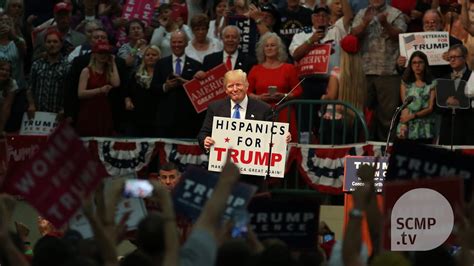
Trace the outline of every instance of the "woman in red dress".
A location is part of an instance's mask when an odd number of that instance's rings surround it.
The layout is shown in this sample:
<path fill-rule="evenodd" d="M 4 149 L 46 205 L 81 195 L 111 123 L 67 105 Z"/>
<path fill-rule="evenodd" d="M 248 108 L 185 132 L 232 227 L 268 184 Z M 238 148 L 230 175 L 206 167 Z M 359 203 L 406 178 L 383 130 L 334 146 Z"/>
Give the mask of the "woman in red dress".
<path fill-rule="evenodd" d="M 111 46 L 107 43 L 99 42 L 92 47 L 92 53 L 90 62 L 88 66 L 82 70 L 79 81 L 78 92 L 78 96 L 80 100 L 80 105 L 78 119 L 76 128 L 80 136 L 109 136 L 113 135 L 113 124 L 111 107 L 107 95 L 110 90 L 120 85 L 120 79 L 114 57 L 111 53 Z"/>
<path fill-rule="evenodd" d="M 296 68 L 291 64 L 286 63 L 288 56 L 284 45 L 280 37 L 276 33 L 268 32 L 262 36 L 257 44 L 256 53 L 259 64 L 254 66 L 251 70 L 248 77 L 249 85 L 248 92 L 250 96 L 268 103 L 273 106 L 280 101 L 283 97 L 287 96 L 285 101 L 299 97 L 302 93 L 302 89 L 299 84 Z M 295 140 L 297 135 L 295 110 L 291 110 L 291 116 L 289 120 L 288 115 L 288 108 L 285 108 L 279 115 L 278 121 L 283 122 L 290 122 L 290 132 Z M 293 92 L 289 93 L 296 85 L 297 87 Z"/>

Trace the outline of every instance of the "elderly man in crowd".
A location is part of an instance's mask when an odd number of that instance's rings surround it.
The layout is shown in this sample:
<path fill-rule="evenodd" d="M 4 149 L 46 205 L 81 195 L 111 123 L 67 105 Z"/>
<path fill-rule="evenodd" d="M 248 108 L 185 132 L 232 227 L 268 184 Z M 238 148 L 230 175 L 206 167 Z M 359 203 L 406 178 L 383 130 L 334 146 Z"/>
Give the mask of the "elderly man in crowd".
<path fill-rule="evenodd" d="M 362 47 L 361 51 L 363 59 L 363 65 L 366 75 L 368 87 L 368 101 L 369 107 L 373 108 L 375 112 L 375 119 L 372 129 L 373 140 L 385 140 L 388 133 L 391 118 L 399 103 L 400 95 L 400 78 L 396 71 L 396 62 L 399 52 L 398 35 L 406 31 L 407 26 L 401 11 L 392 7 L 383 0 L 370 0 L 368 7 L 359 11 L 354 19 L 352 33 L 358 37 L 362 42 Z"/>

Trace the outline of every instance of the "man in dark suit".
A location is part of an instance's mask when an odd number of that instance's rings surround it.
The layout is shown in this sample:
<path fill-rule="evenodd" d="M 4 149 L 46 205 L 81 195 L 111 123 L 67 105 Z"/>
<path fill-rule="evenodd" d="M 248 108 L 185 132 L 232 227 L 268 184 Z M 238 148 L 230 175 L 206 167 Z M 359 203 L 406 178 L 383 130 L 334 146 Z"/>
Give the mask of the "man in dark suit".
<path fill-rule="evenodd" d="M 212 132 L 213 116 L 224 117 L 229 117 L 242 119 L 257 120 L 270 121 L 272 117 L 271 107 L 267 104 L 261 101 L 251 98 L 247 96 L 248 84 L 246 73 L 239 69 L 227 72 L 224 77 L 224 83 L 225 91 L 228 97 L 214 102 L 209 105 L 205 119 L 201 129 L 197 137 L 200 147 L 209 152 L 210 147 L 214 144 L 214 140 L 211 138 Z M 287 138 L 287 142 L 291 141 L 291 137 L 288 133 Z"/>
<path fill-rule="evenodd" d="M 214 116 L 223 117 L 231 117 L 237 119 L 244 119 L 269 121 L 272 117 L 271 107 L 264 102 L 251 98 L 247 96 L 248 84 L 246 73 L 240 69 L 228 71 L 224 77 L 224 85 L 225 91 L 228 97 L 214 102 L 209 105 L 206 116 L 201 129 L 197 137 L 200 147 L 208 152 L 215 142 L 212 138 L 212 125 Z M 264 183 L 262 178 L 252 176 L 242 175 L 241 180 L 244 182 L 256 185 L 261 190 L 263 189 Z M 287 142 L 291 141 L 291 136 L 289 133 L 285 137 Z"/>
<path fill-rule="evenodd" d="M 205 57 L 203 63 L 203 68 L 205 72 L 220 64 L 225 63 L 229 70 L 238 69 L 242 69 L 245 73 L 249 73 L 250 69 L 256 64 L 255 58 L 246 55 L 238 51 L 238 47 L 240 40 L 240 31 L 236 26 L 230 25 L 223 28 L 221 37 L 223 42 L 224 47 L 223 51 L 210 54 Z"/>
<path fill-rule="evenodd" d="M 74 124 L 77 118 L 79 110 L 78 87 L 80 75 L 82 70 L 89 65 L 91 56 L 91 52 L 77 57 L 72 62 L 71 67 L 67 76 L 66 79 L 64 91 L 64 105 L 65 117 Z M 111 104 L 114 123 L 114 130 L 120 132 L 123 121 L 124 105 L 124 98 L 123 89 L 128 83 L 128 79 L 127 68 L 125 62 L 122 58 L 115 56 L 115 60 L 121 81 L 119 87 L 110 91 L 108 97 Z M 95 29 L 91 35 L 91 46 L 98 42 L 108 42 L 108 37 L 106 31 L 103 29 Z"/>
<path fill-rule="evenodd" d="M 450 47 L 448 54 L 449 63 L 452 69 L 451 73 L 447 74 L 444 78 L 454 80 L 455 86 L 452 91 L 444 92 L 437 92 L 438 96 L 443 95 L 447 95 L 446 99 L 438 99 L 438 101 L 441 105 L 450 106 L 469 106 L 469 109 L 457 109 L 454 122 L 453 139 L 453 145 L 474 145 L 474 110 L 471 106 L 470 100 L 466 97 L 465 92 L 459 85 L 461 81 L 468 82 L 472 72 L 467 67 L 466 61 L 467 55 L 467 48 L 461 44 L 457 44 Z M 451 127 L 452 117 L 450 108 L 441 110 L 441 120 L 439 144 L 446 145 L 451 145 Z"/>
<path fill-rule="evenodd" d="M 198 132 L 204 116 L 203 114 L 197 114 L 183 87 L 183 84 L 194 77 L 195 73 L 201 68 L 201 64 L 197 61 L 185 55 L 184 52 L 188 42 L 188 39 L 185 33 L 181 31 L 176 31 L 171 34 L 171 45 L 172 55 L 160 59 L 156 64 L 154 70 L 154 75 L 150 86 L 158 88 L 159 93 L 157 105 L 158 105 L 157 123 L 158 137 L 187 138 L 194 138 Z"/>

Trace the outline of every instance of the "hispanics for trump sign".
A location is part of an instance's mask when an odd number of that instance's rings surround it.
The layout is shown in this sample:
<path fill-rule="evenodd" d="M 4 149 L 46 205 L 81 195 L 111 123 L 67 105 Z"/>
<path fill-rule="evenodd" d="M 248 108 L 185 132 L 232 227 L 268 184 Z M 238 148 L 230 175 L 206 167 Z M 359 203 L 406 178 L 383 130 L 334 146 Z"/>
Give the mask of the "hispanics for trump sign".
<path fill-rule="evenodd" d="M 225 64 L 221 64 L 207 72 L 206 78 L 202 80 L 194 79 L 188 82 L 183 85 L 184 89 L 195 109 L 198 114 L 207 109 L 209 104 L 214 101 L 225 97 L 225 91 L 223 83 L 225 73 L 228 71 Z"/>
<path fill-rule="evenodd" d="M 331 52 L 331 44 L 322 44 L 318 45 L 315 45 L 313 49 L 302 58 L 297 64 L 298 73 L 299 77 L 303 77 L 311 75 L 320 74 L 327 74 L 328 71 Z"/>
<path fill-rule="evenodd" d="M 273 128 L 271 122 L 263 121 L 214 117 L 212 132 L 212 137 L 215 142 L 210 151 L 208 170 L 220 172 L 225 163 L 228 153 L 232 160 L 240 169 L 241 174 L 262 176 L 266 176 L 269 162 L 270 164 L 270 176 L 275 177 L 284 177 L 287 147 L 285 136 L 289 129 L 288 123 L 274 123 Z M 271 134 L 273 134 L 272 153 L 269 155 L 270 142 Z"/>
<path fill-rule="evenodd" d="M 81 207 L 83 199 L 89 195 L 97 186 L 101 181 L 102 177 L 109 176 L 99 161 L 93 159 L 75 132 L 73 128 L 68 125 L 64 124 L 57 129 L 51 136 L 46 144 L 36 153 L 32 159 L 27 162 L 13 174 L 7 178 L 4 188 L 7 193 L 20 196 L 37 209 L 40 214 L 52 223 L 55 227 L 59 228 L 69 221 L 69 218 Z"/>
<path fill-rule="evenodd" d="M 426 54 L 430 65 L 445 65 L 449 63 L 442 58 L 443 53 L 447 52 L 449 49 L 449 36 L 448 32 L 419 32 L 413 33 L 399 34 L 400 55 L 406 57 L 407 59 L 406 67 L 409 59 L 413 52 L 420 51 Z"/>

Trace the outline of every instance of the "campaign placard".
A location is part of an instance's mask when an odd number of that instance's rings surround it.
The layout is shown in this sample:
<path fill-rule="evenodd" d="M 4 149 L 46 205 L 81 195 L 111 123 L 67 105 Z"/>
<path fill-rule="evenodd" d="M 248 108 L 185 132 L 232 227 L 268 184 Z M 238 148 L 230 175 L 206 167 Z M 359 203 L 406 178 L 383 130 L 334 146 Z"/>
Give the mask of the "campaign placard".
<path fill-rule="evenodd" d="M 52 133 L 56 127 L 57 127 L 58 123 L 56 119 L 57 115 L 56 113 L 44 112 L 35 112 L 35 115 L 33 119 L 29 119 L 26 113 L 24 113 L 19 134 L 22 135 L 48 135 Z"/>
<path fill-rule="evenodd" d="M 290 248 L 307 249 L 314 249 L 318 241 L 318 235 L 319 215 L 320 205 L 318 200 L 313 198 L 299 198 L 294 196 L 282 199 L 268 198 L 257 198 L 253 199 L 248 208 L 250 216 L 250 225 L 260 240 L 272 238 L 277 238 L 285 242 Z"/>
<path fill-rule="evenodd" d="M 451 235 L 453 227 L 455 223 L 455 209 L 463 207 L 463 182 L 461 178 L 441 178 L 437 178 L 417 180 L 389 181 L 385 183 L 384 192 L 384 212 L 390 217 L 384 225 L 384 248 L 396 251 L 424 251 L 436 248 L 446 242 L 451 242 L 455 239 Z"/>
<path fill-rule="evenodd" d="M 331 53 L 331 49 L 332 45 L 330 44 L 318 44 L 299 61 L 297 63 L 298 76 L 301 78 L 307 76 L 319 74 L 327 74 L 328 72 L 330 60 Z"/>
<path fill-rule="evenodd" d="M 240 32 L 240 43 L 238 48 L 240 53 L 251 55 L 255 55 L 255 47 L 258 40 L 259 36 L 256 25 L 254 20 L 246 16 L 241 16 L 235 15 L 228 17 L 228 25 L 233 25 L 239 28 Z"/>
<path fill-rule="evenodd" d="M 6 152 L 6 143 L 5 139 L 0 139 L 0 188 L 1 188 L 7 171 L 8 163 Z"/>
<path fill-rule="evenodd" d="M 221 64 L 207 72 L 206 78 L 202 80 L 194 79 L 190 81 L 183 84 L 185 91 L 197 113 L 200 113 L 207 110 L 209 104 L 214 101 L 220 99 L 224 98 L 226 96 L 223 79 L 225 74 L 228 70 L 225 64 Z"/>
<path fill-rule="evenodd" d="M 407 68 L 408 61 L 413 52 L 420 51 L 426 54 L 430 65 L 445 65 L 449 63 L 442 58 L 443 53 L 448 52 L 449 48 L 449 32 L 438 31 L 436 32 L 420 32 L 399 34 L 399 44 L 400 56 L 403 56 L 407 58 L 407 62 L 405 66 Z"/>
<path fill-rule="evenodd" d="M 142 219 L 146 217 L 147 211 L 143 199 L 139 198 L 123 198 L 118 202 L 115 214 L 115 221 L 117 225 L 125 214 L 129 215 L 126 221 L 126 230 L 127 232 L 135 230 Z M 70 219 L 69 224 L 69 228 L 80 232 L 83 238 L 92 238 L 93 234 L 92 230 L 88 221 L 81 210 Z M 110 178 L 106 179 L 104 183 L 104 195 L 108 195 L 111 187 L 112 187 L 114 182 L 120 182 L 120 180 L 129 179 L 135 179 L 137 178 L 135 174 L 131 174 L 125 176 Z M 105 198 L 106 202 L 109 198 L 106 196 Z"/>
<path fill-rule="evenodd" d="M 208 172 L 204 169 L 192 166 L 189 166 L 184 173 L 181 180 L 177 185 L 174 190 L 173 196 L 176 213 L 181 214 L 195 221 L 198 218 L 205 203 L 211 196 L 219 178 L 217 174 Z M 224 218 L 230 218 L 234 210 L 234 209 L 245 208 L 257 190 L 256 186 L 251 185 L 239 182 L 234 187 L 231 192 L 231 194 L 227 200 L 227 205 L 224 214 Z"/>
<path fill-rule="evenodd" d="M 79 209 L 84 198 L 88 196 L 97 186 L 101 182 L 102 178 L 108 175 L 101 163 L 93 158 L 77 135 L 72 127 L 66 124 L 62 124 L 52 134 L 45 145 L 34 155 L 32 159 L 25 163 L 14 173 L 8 176 L 3 188 L 7 193 L 20 196 L 34 206 L 43 217 L 48 220 L 57 228 L 59 228 L 69 221 L 70 217 Z"/>
<path fill-rule="evenodd" d="M 208 170 L 220 172 L 225 163 L 228 153 L 232 161 L 239 167 L 242 174 L 261 176 L 266 176 L 268 169 L 268 165 L 270 162 L 270 176 L 284 178 L 287 148 L 286 135 L 289 130 L 289 123 L 275 122 L 272 128 L 272 122 L 254 120 L 225 118 L 223 117 L 213 117 L 212 138 L 215 142 L 210 151 Z M 273 133 L 272 150 L 271 156 L 269 155 L 270 139 Z"/>
<path fill-rule="evenodd" d="M 31 160 L 35 155 L 41 148 L 41 147 L 47 143 L 48 137 L 44 136 L 11 135 L 6 137 L 6 156 L 8 164 L 8 174 L 14 173 L 25 162 Z"/>
<path fill-rule="evenodd" d="M 472 176 L 474 173 L 474 156 L 451 151 L 444 148 L 440 148 L 419 144 L 415 142 L 407 140 L 401 140 L 395 142 L 393 146 L 386 175 L 386 180 L 403 179 L 415 179 L 439 177 L 460 177 L 464 180 L 465 194 L 466 200 L 469 199 L 472 192 Z"/>
<path fill-rule="evenodd" d="M 388 166 L 388 157 L 382 157 L 378 158 L 371 156 L 349 156 L 345 158 L 344 177 L 343 192 L 353 192 L 356 188 L 364 185 L 360 178 L 357 174 L 359 168 L 363 165 L 368 165 L 375 166 L 376 170 L 374 180 L 375 187 L 378 193 L 382 193 L 383 184 Z M 376 159 L 377 163 L 375 164 Z"/>
<path fill-rule="evenodd" d="M 155 2 L 154 0 L 128 0 L 122 8 L 122 18 L 128 21 L 134 19 L 140 19 L 146 26 L 150 25 L 151 21 L 153 17 Z M 125 43 L 127 39 L 127 36 L 123 27 L 116 33 L 117 43 L 117 47 Z"/>

